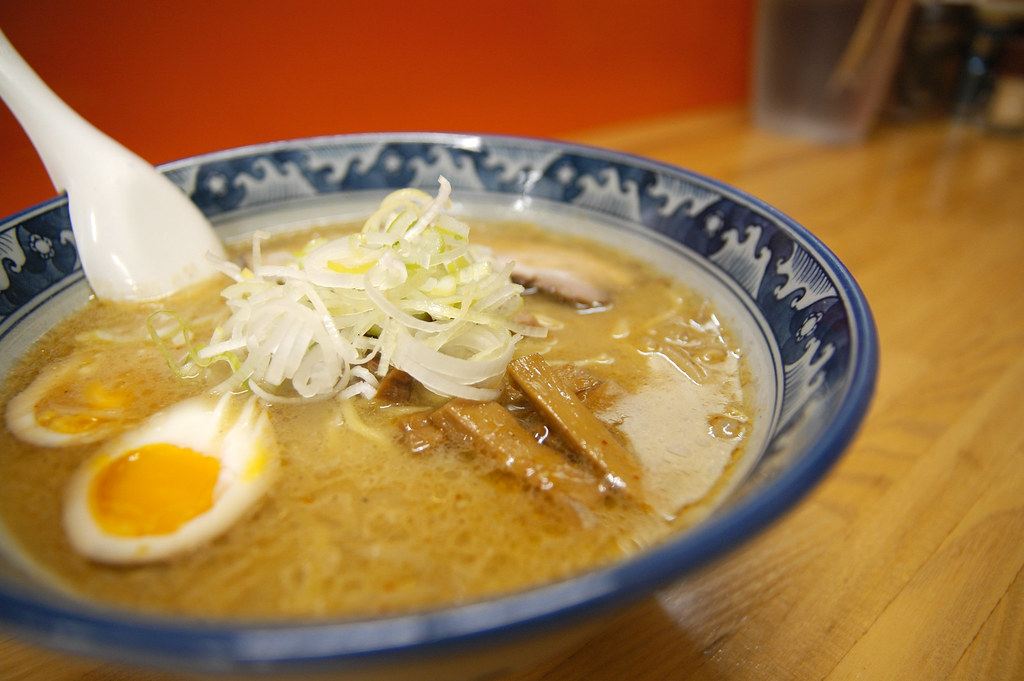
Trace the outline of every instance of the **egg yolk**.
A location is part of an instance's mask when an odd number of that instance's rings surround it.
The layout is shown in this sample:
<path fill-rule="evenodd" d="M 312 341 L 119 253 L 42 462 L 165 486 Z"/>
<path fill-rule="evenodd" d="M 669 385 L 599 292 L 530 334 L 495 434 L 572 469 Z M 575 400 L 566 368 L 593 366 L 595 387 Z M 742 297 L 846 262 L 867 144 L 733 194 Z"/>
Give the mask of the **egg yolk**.
<path fill-rule="evenodd" d="M 109 534 L 128 537 L 168 534 L 212 507 L 214 489 L 221 466 L 217 459 L 189 449 L 167 444 L 149 444 L 134 450 L 112 461 L 98 472 L 91 488 L 91 510 L 98 525 Z"/>
<path fill-rule="evenodd" d="M 98 381 L 91 381 L 69 389 L 65 389 L 40 401 L 36 408 L 36 421 L 42 426 L 53 431 L 63 433 L 82 433 L 119 419 L 117 412 L 127 406 L 131 400 L 131 395 L 128 391 L 108 388 Z"/>

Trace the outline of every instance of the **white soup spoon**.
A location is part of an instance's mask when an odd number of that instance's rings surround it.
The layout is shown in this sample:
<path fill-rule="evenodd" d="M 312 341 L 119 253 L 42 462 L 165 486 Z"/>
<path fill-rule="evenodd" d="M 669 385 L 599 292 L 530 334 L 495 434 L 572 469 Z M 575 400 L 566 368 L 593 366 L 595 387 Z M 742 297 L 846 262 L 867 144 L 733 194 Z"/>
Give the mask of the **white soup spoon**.
<path fill-rule="evenodd" d="M 148 163 L 85 121 L 46 85 L 0 32 L 0 95 L 19 122 L 39 154 L 56 189 L 67 193 L 70 219 L 81 264 L 91 288 L 98 298 L 116 301 L 140 301 L 160 298 L 215 274 L 207 252 L 223 257 L 223 246 L 203 214 L 181 190 Z"/>

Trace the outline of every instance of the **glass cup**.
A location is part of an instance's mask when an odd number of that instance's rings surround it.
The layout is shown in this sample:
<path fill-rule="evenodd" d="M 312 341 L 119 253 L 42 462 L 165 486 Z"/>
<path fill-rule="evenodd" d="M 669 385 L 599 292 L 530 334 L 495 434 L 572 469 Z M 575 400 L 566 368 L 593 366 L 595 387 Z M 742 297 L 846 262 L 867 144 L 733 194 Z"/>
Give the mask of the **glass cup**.
<path fill-rule="evenodd" d="M 912 6 L 911 0 L 760 0 L 756 23 L 752 104 L 754 123 L 768 129 L 820 142 L 836 144 L 861 142 L 869 132 L 887 95 L 902 46 L 905 29 Z"/>

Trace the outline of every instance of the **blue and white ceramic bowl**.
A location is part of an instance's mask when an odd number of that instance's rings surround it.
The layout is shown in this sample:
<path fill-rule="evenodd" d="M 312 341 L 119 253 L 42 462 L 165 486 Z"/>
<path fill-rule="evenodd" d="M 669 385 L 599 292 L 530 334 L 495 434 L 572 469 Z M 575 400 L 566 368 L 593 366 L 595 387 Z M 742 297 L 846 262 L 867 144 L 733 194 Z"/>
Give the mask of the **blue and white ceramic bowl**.
<path fill-rule="evenodd" d="M 189 671 L 304 675 L 325 672 L 333 678 L 478 678 L 543 657 L 583 636 L 598 617 L 667 585 L 759 532 L 807 493 L 839 457 L 865 416 L 877 373 L 877 341 L 870 311 L 855 281 L 834 255 L 807 230 L 766 204 L 727 185 L 675 167 L 621 153 L 537 139 L 447 134 L 369 134 L 290 141 L 237 149 L 181 161 L 162 167 L 229 239 L 253 230 L 295 225 L 320 218 L 356 218 L 394 188 L 417 186 L 433 192 L 440 174 L 451 180 L 458 209 L 471 216 L 526 218 L 653 253 L 658 263 L 711 296 L 742 340 L 757 376 L 756 461 L 721 508 L 693 529 L 652 550 L 618 564 L 515 595 L 420 614 L 360 620 L 236 624 L 134 615 L 74 602 L 25 578 L 11 561 L 0 562 L 0 626 L 26 639 L 67 651 Z M 57 198 L 0 221 L 0 377 L 34 339 L 90 294 L 76 256 L 64 198 Z"/>

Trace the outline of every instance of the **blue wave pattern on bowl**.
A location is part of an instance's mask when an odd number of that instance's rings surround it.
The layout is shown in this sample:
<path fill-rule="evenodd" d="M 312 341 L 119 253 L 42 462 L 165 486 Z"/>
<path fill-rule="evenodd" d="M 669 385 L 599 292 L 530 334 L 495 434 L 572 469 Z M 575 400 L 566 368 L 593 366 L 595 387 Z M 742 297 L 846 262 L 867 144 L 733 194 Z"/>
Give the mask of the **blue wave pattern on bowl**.
<path fill-rule="evenodd" d="M 0 224 L 0 320 L 4 320 L 36 296 L 80 269 L 65 202 L 61 200 L 58 210 L 27 211 L 5 224 Z"/>

